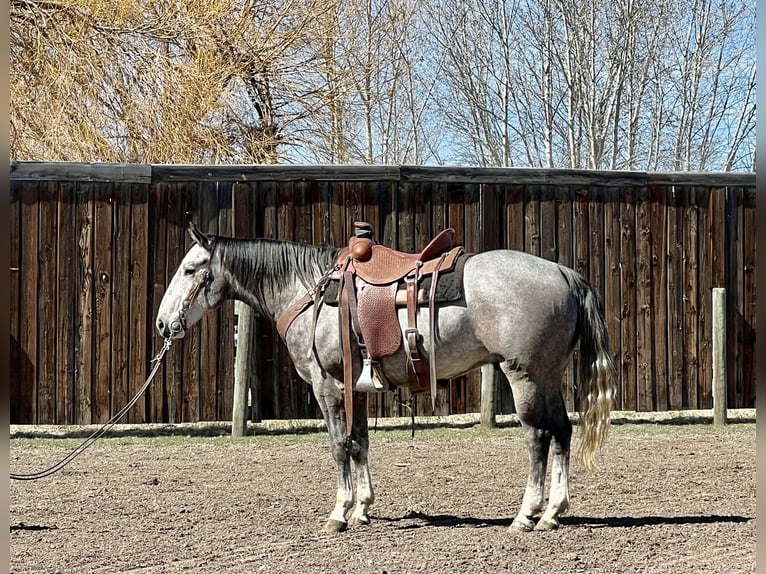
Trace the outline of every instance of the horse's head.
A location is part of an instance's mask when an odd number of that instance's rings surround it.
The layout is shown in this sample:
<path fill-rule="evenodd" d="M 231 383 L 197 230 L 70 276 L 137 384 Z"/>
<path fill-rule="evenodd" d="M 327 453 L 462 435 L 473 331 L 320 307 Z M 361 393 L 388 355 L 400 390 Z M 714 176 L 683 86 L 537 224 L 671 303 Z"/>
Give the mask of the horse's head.
<path fill-rule="evenodd" d="M 184 336 L 187 329 L 200 320 L 207 311 L 218 306 L 224 299 L 225 279 L 216 276 L 211 268 L 214 250 L 215 240 L 198 229 L 194 224 L 190 222 L 189 233 L 195 243 L 185 255 L 167 288 L 159 307 L 156 322 L 156 327 L 162 337 L 179 338 Z"/>

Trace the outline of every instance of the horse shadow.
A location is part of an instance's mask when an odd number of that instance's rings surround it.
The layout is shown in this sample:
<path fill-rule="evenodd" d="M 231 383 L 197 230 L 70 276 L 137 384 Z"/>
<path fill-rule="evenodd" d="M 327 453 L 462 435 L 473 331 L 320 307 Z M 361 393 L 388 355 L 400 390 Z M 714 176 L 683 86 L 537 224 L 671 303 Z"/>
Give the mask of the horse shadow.
<path fill-rule="evenodd" d="M 59 528 L 54 525 L 30 525 L 20 522 L 19 524 L 10 524 L 10 532 L 21 531 L 43 531 L 56 530 Z"/>
<path fill-rule="evenodd" d="M 623 528 L 646 527 L 662 525 L 685 525 L 727 523 L 744 523 L 754 519 L 753 517 L 737 515 L 691 515 L 687 516 L 647 516 L 633 517 L 629 516 L 611 517 L 563 516 L 559 520 L 562 527 L 613 528 Z M 417 529 L 425 527 L 447 528 L 462 527 L 482 528 L 489 527 L 510 527 L 514 518 L 487 518 L 460 516 L 445 514 L 431 515 L 416 511 L 411 511 L 400 517 L 374 517 L 379 521 L 394 523 L 402 523 L 397 528 L 403 530 Z"/>

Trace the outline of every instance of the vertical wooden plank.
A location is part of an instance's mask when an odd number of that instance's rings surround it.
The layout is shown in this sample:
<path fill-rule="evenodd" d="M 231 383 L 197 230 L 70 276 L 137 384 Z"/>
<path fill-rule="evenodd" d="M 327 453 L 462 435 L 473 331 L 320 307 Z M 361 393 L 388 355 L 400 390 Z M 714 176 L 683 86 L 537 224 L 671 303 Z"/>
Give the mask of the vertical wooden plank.
<path fill-rule="evenodd" d="M 375 233 L 376 241 L 380 242 L 380 236 L 382 228 L 381 218 L 383 211 L 381 208 L 379 191 L 384 184 L 377 182 L 364 182 L 361 194 L 364 211 L 364 220 L 372 225 Z"/>
<path fill-rule="evenodd" d="M 655 409 L 663 411 L 668 409 L 668 350 L 667 327 L 668 322 L 667 305 L 667 259 L 665 254 L 667 239 L 667 208 L 669 192 L 668 188 L 664 186 L 650 186 L 649 191 L 649 203 L 651 234 L 652 303 L 653 307 L 652 332 L 654 351 L 654 383 Z"/>
<path fill-rule="evenodd" d="M 75 299 L 77 295 L 76 284 L 76 256 L 77 238 L 75 185 L 70 182 L 59 182 L 58 187 L 58 235 L 57 260 L 58 277 L 57 290 L 58 323 L 59 333 L 56 342 L 56 361 L 57 365 L 56 386 L 57 408 L 56 420 L 58 424 L 75 424 L 73 404 L 75 372 L 76 368 L 74 348 L 76 343 L 75 330 Z"/>
<path fill-rule="evenodd" d="M 683 246 L 684 251 L 683 282 L 683 354 L 684 376 L 684 393 L 682 401 L 684 408 L 699 409 L 698 390 L 699 379 L 698 374 L 699 353 L 698 342 L 698 258 L 698 211 L 696 203 L 697 192 L 695 188 L 684 189 L 683 199 Z"/>
<path fill-rule="evenodd" d="M 345 199 L 345 228 L 346 240 L 354 231 L 354 223 L 361 221 L 366 221 L 364 213 L 364 185 L 360 182 L 353 181 L 344 183 L 346 192 Z M 376 223 L 367 221 L 367 222 L 373 225 Z M 373 227 L 374 232 L 378 231 Z"/>
<path fill-rule="evenodd" d="M 414 251 L 418 252 L 425 248 L 432 236 L 431 215 L 431 184 L 427 182 L 412 183 L 412 188 L 413 198 L 412 207 L 414 223 Z"/>
<path fill-rule="evenodd" d="M 312 243 L 316 245 L 325 244 L 330 244 L 330 213 L 329 186 L 328 182 L 324 182 L 308 181 L 311 202 L 312 204 Z"/>
<path fill-rule="evenodd" d="M 698 408 L 707 409 L 713 408 L 712 391 L 712 261 L 711 247 L 710 192 L 708 188 L 698 188 L 696 201 L 698 208 L 698 226 L 697 247 L 699 255 L 698 268 L 698 288 L 699 294 L 697 316 L 699 366 L 698 371 L 699 382 L 698 387 Z"/>
<path fill-rule="evenodd" d="M 668 409 L 675 410 L 682 408 L 682 391 L 684 383 L 683 352 L 683 234 L 683 208 L 681 202 L 681 189 L 673 187 L 670 192 L 668 208 L 668 235 L 666 255 L 668 263 L 668 328 Z"/>
<path fill-rule="evenodd" d="M 540 202 L 539 198 L 540 192 L 540 185 L 526 185 L 525 190 L 524 227 L 525 228 L 524 251 L 539 256 L 540 254 L 540 233 L 539 229 L 540 221 Z"/>
<path fill-rule="evenodd" d="M 340 247 L 346 245 L 349 238 L 346 229 L 345 189 L 345 184 L 342 182 L 330 182 L 329 187 L 329 242 L 331 246 Z"/>
<path fill-rule="evenodd" d="M 621 317 L 621 359 L 618 364 L 620 379 L 620 387 L 619 392 L 622 399 L 621 403 L 624 410 L 637 410 L 636 366 L 635 362 L 636 352 L 636 235 L 635 192 L 631 187 L 623 190 L 620 209 L 621 231 L 620 243 L 621 291 L 622 308 Z"/>
<path fill-rule="evenodd" d="M 743 301 L 743 243 L 742 239 L 743 217 L 743 189 L 739 187 L 727 188 L 726 196 L 727 222 L 727 268 L 726 272 L 727 304 L 727 348 L 728 408 L 740 408 L 742 404 L 743 391 L 742 376 L 742 351 L 743 343 L 742 339 L 743 329 L 742 321 L 744 312 Z"/>
<path fill-rule="evenodd" d="M 398 229 L 396 249 L 409 253 L 414 253 L 416 249 L 415 240 L 415 206 L 417 191 L 414 183 L 406 182 L 400 182 L 397 189 Z"/>
<path fill-rule="evenodd" d="M 159 182 L 149 189 L 148 228 L 148 237 L 147 268 L 150 285 L 151 300 L 147 305 L 152 310 L 148 321 L 153 324 L 157 316 L 159 306 L 167 286 L 166 278 L 167 260 L 167 217 L 169 184 Z M 149 390 L 148 422 L 158 423 L 167 421 L 167 384 L 168 364 L 172 356 L 181 353 L 180 345 L 175 345 L 173 350 L 158 371 Z M 164 343 L 159 336 L 155 336 L 148 339 L 148 345 L 151 357 L 155 357 Z"/>
<path fill-rule="evenodd" d="M 589 250 L 590 242 L 589 235 L 590 231 L 589 222 L 589 208 L 590 194 L 589 190 L 580 186 L 575 192 L 573 198 L 573 258 L 574 269 L 584 277 L 589 280 L 590 274 L 590 267 Z"/>
<path fill-rule="evenodd" d="M 556 188 L 548 185 L 541 185 L 539 190 L 540 208 L 540 222 L 539 226 L 540 242 L 540 256 L 551 261 L 557 261 L 558 255 L 557 208 L 556 199 Z"/>
<path fill-rule="evenodd" d="M 313 244 L 312 225 L 312 214 L 311 191 L 309 183 L 304 181 L 300 181 L 294 183 L 294 240 L 300 243 Z"/>
<path fill-rule="evenodd" d="M 111 415 L 111 348 L 112 330 L 111 313 L 112 299 L 111 295 L 112 271 L 112 203 L 113 183 L 95 184 L 94 191 L 94 311 L 93 331 L 95 340 L 93 398 L 93 422 L 107 422 Z"/>
<path fill-rule="evenodd" d="M 573 245 L 574 237 L 572 190 L 567 186 L 562 186 L 556 188 L 555 195 L 557 227 L 557 262 L 573 269 Z M 574 401 L 575 376 L 574 369 L 574 358 L 571 358 L 562 377 L 562 390 L 567 410 L 571 412 L 576 410 L 577 406 Z"/>
<path fill-rule="evenodd" d="M 76 419 L 78 424 L 89 424 L 95 421 L 91 407 L 92 387 L 94 376 L 94 338 L 93 333 L 94 311 L 94 281 L 93 260 L 94 256 L 93 233 L 93 214 L 94 206 L 92 185 L 79 183 L 77 190 L 77 229 L 79 233 L 77 265 L 77 279 L 80 289 L 75 316 L 77 332 L 76 362 L 77 376 L 75 383 Z"/>
<path fill-rule="evenodd" d="M 726 192 L 725 188 L 711 188 L 710 192 L 709 201 L 710 242 L 712 286 L 713 288 L 720 287 L 725 288 L 726 268 L 726 205 L 725 198 Z"/>
<path fill-rule="evenodd" d="M 524 218 L 524 187 L 519 185 L 506 185 L 504 192 L 504 198 L 505 212 L 504 216 L 505 230 L 505 242 L 504 247 L 508 249 L 520 251 L 524 250 L 525 227 Z"/>
<path fill-rule="evenodd" d="M 38 310 L 37 306 L 39 273 L 38 266 L 39 240 L 39 192 L 37 184 L 24 182 L 20 188 L 21 202 L 21 247 L 20 270 L 21 282 L 19 339 L 21 360 L 21 392 L 18 403 L 19 418 L 31 424 L 37 424 L 37 416 L 38 362 Z"/>
<path fill-rule="evenodd" d="M 38 424 L 52 424 L 56 422 L 56 345 L 60 329 L 56 299 L 58 212 L 57 204 L 58 196 L 55 182 L 40 182 L 38 199 L 39 203 L 38 284 L 37 317 L 38 322 L 37 335 L 38 344 L 37 389 L 37 410 L 36 417 Z"/>
<path fill-rule="evenodd" d="M 112 234 L 112 278 L 111 282 L 112 314 L 111 323 L 112 327 L 111 340 L 111 375 L 112 381 L 111 410 L 112 414 L 124 407 L 132 396 L 130 378 L 130 255 L 132 238 L 131 233 L 131 183 L 122 183 L 114 186 L 112 198 L 113 219 Z"/>
<path fill-rule="evenodd" d="M 591 285 L 599 295 L 603 299 L 604 287 L 604 219 L 603 215 L 604 207 L 604 192 L 602 187 L 593 186 L 589 189 L 588 212 L 588 225 L 589 229 L 588 244 L 589 276 L 589 281 Z"/>
<path fill-rule="evenodd" d="M 20 310 L 22 294 L 21 285 L 21 242 L 22 184 L 10 181 L 10 241 L 9 254 L 10 276 L 9 292 L 10 296 L 10 323 L 9 327 L 10 341 L 10 359 L 9 372 L 10 376 L 9 395 L 9 408 L 10 424 L 27 424 L 31 422 L 22 418 L 22 413 L 20 406 L 23 401 L 22 395 L 24 388 L 22 381 L 22 359 L 27 360 L 21 349 L 20 320 Z"/>
<path fill-rule="evenodd" d="M 149 186 L 142 184 L 131 184 L 130 189 L 130 219 L 129 310 L 128 315 L 130 348 L 128 361 L 130 392 L 131 397 L 136 394 L 148 375 L 148 352 L 151 348 L 151 340 L 158 338 L 154 323 L 154 317 L 149 316 L 148 304 L 151 300 L 151 290 L 149 282 L 148 254 L 149 244 L 148 216 L 149 212 Z M 127 415 L 127 423 L 142 424 L 149 420 L 147 409 L 149 404 L 144 393 Z"/>
<path fill-rule="evenodd" d="M 233 404 L 234 368 L 234 301 L 228 300 L 223 302 L 217 310 L 219 323 L 218 328 L 217 371 L 219 375 L 215 378 L 217 399 L 216 404 L 217 420 L 231 420 Z M 232 212 L 233 192 L 231 182 L 220 182 L 218 186 L 218 202 L 217 206 L 218 220 L 217 230 L 220 235 L 233 236 L 233 216 Z"/>
<path fill-rule="evenodd" d="M 455 229 L 455 242 L 456 244 L 465 246 L 464 213 L 465 199 L 465 187 L 461 184 L 453 183 L 449 183 L 447 188 L 448 196 L 448 226 Z M 466 251 L 470 251 L 467 247 Z"/>
<path fill-rule="evenodd" d="M 621 189 L 617 187 L 606 187 L 604 191 L 604 284 L 603 301 L 607 330 L 609 335 L 610 349 L 615 365 L 619 365 L 621 358 L 621 331 L 620 327 L 621 311 L 621 287 L 620 242 L 621 232 L 620 211 Z M 618 394 L 616 403 L 621 409 L 623 397 Z"/>
<path fill-rule="evenodd" d="M 379 184 L 378 193 L 379 216 L 380 226 L 376 234 L 378 242 L 389 247 L 396 247 L 398 240 L 399 212 L 398 199 L 398 182 L 393 181 Z"/>
<path fill-rule="evenodd" d="M 432 202 L 431 200 L 432 211 L 431 215 L 432 221 L 432 231 L 434 235 L 449 227 L 448 219 L 449 203 L 448 188 L 445 182 L 440 182 L 432 185 Z"/>
<path fill-rule="evenodd" d="M 742 235 L 743 247 L 743 330 L 742 337 L 743 341 L 742 352 L 743 363 L 742 368 L 743 396 L 742 408 L 754 408 L 756 395 L 755 347 L 756 333 L 756 200 L 755 189 L 749 188 L 744 190 Z"/>
<path fill-rule="evenodd" d="M 653 230 L 651 224 L 651 192 L 645 187 L 636 189 L 636 245 L 637 249 L 636 274 L 636 347 L 637 411 L 651 411 L 656 409 L 654 366 L 654 348 L 653 327 L 657 311 L 653 305 L 652 298 L 653 278 L 652 255 Z"/>

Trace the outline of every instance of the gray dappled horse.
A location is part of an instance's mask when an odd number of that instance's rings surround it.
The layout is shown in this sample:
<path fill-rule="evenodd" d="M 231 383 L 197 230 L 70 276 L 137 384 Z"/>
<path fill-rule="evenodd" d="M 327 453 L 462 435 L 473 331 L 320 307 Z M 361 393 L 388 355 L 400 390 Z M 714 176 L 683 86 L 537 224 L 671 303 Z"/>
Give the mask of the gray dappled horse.
<path fill-rule="evenodd" d="M 486 363 L 497 363 L 511 384 L 517 414 L 522 424 L 530 460 L 530 472 L 520 511 L 510 527 L 519 531 L 558 528 L 558 517 L 568 508 L 571 425 L 561 390 L 561 376 L 578 342 L 580 346 L 579 383 L 583 399 L 581 453 L 586 469 L 593 468 L 595 455 L 607 435 L 615 389 L 613 364 L 600 299 L 589 285 L 576 271 L 530 254 L 509 250 L 495 250 L 472 255 L 464 265 L 464 298 L 454 303 L 437 305 L 436 371 L 440 379 L 454 378 Z M 237 299 L 251 305 L 259 314 L 275 322 L 295 301 L 305 295 L 335 263 L 339 250 L 331 247 L 265 239 L 242 239 L 205 235 L 191 223 L 190 234 L 195 243 L 182 260 L 160 304 L 156 325 L 162 337 L 179 338 L 209 310 L 227 299 Z M 368 462 L 367 394 L 354 392 L 351 433 L 347 440 L 343 388 L 343 370 L 337 307 L 322 305 L 317 319 L 315 335 L 316 353 L 311 352 L 313 311 L 300 313 L 287 333 L 285 342 L 297 372 L 311 386 L 326 423 L 338 474 L 337 500 L 324 528 L 329 531 L 341 531 L 349 525 L 369 524 L 368 510 L 374 499 Z M 403 348 L 380 361 L 387 380 L 395 385 L 407 385 L 407 356 Z M 424 349 L 429 349 L 428 308 L 418 309 Z M 548 505 L 544 508 L 544 488 L 549 450 L 552 454 L 551 484 Z M 361 353 L 354 352 L 353 376 L 355 381 L 362 369 Z M 403 333 L 407 325 L 406 308 L 398 311 Z M 356 466 L 356 492 L 352 480 L 350 459 Z M 537 524 L 533 518 L 545 510 Z"/>

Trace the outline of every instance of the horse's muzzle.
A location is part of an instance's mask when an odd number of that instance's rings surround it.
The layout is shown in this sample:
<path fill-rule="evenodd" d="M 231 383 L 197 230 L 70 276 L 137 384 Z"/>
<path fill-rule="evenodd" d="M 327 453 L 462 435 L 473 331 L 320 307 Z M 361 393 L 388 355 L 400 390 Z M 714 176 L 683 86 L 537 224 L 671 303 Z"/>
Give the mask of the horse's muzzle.
<path fill-rule="evenodd" d="M 160 334 L 164 338 L 179 338 L 183 336 L 184 332 L 183 325 L 179 319 L 175 319 L 167 322 L 161 318 L 158 318 L 156 322 L 156 326 Z"/>

